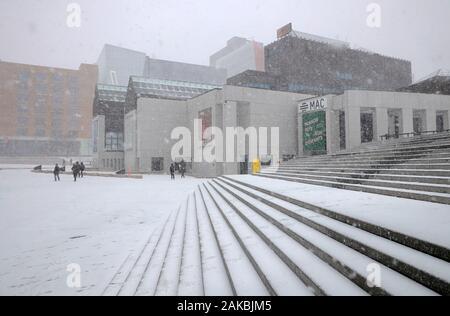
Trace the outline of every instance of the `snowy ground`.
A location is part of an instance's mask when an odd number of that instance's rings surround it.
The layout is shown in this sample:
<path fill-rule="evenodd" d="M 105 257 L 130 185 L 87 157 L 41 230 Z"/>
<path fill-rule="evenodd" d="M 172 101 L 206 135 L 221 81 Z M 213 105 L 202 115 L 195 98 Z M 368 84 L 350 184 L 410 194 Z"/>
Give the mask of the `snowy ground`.
<path fill-rule="evenodd" d="M 61 182 L 55 183 L 51 175 L 32 173 L 28 170 L 0 170 L 0 295 L 100 295 L 127 257 L 134 251 L 139 251 L 152 233 L 167 217 L 171 211 L 177 208 L 202 180 L 189 178 L 172 182 L 168 176 L 146 176 L 143 180 L 88 177 L 76 183 L 68 176 L 62 176 Z M 78 264 L 81 268 L 82 288 L 68 288 L 67 279 L 70 274 L 67 270 L 69 264 Z"/>

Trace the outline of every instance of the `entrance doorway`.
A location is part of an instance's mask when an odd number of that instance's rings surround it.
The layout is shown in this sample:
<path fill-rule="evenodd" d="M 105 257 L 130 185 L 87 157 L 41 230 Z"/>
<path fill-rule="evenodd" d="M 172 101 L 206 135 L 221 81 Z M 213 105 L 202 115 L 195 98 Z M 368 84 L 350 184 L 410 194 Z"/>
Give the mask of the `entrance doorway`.
<path fill-rule="evenodd" d="M 151 163 L 151 168 L 152 172 L 160 172 L 164 170 L 164 158 L 160 157 L 153 157 Z"/>
<path fill-rule="evenodd" d="M 247 155 L 245 155 L 244 161 L 240 162 L 240 174 L 243 175 L 248 174 L 249 172 L 249 156 Z"/>
<path fill-rule="evenodd" d="M 339 111 L 339 130 L 340 144 L 340 148 L 341 150 L 345 150 L 346 148 L 346 135 L 345 116 L 345 112 L 343 111 Z"/>
<path fill-rule="evenodd" d="M 424 110 L 415 110 L 413 113 L 413 129 L 415 134 L 420 135 L 422 132 L 426 131 L 426 123 L 425 125 L 426 119 L 426 111 Z"/>
<path fill-rule="evenodd" d="M 447 111 L 437 111 L 436 114 L 436 131 L 439 132 L 443 132 L 447 130 L 449 130 L 449 112 Z"/>
<path fill-rule="evenodd" d="M 389 137 L 398 139 L 403 131 L 402 116 L 402 110 L 398 109 L 390 109 L 392 110 L 388 110 L 388 131 Z"/>
<path fill-rule="evenodd" d="M 374 139 L 374 115 L 375 114 L 366 112 L 367 113 L 361 113 L 361 142 L 364 143 L 372 142 Z"/>

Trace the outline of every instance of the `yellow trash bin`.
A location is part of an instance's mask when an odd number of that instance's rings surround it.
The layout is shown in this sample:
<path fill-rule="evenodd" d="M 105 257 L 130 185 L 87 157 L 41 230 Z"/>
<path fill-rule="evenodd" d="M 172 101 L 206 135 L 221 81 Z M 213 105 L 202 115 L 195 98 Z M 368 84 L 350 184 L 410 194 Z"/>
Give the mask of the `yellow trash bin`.
<path fill-rule="evenodd" d="M 256 159 L 254 161 L 253 159 L 252 166 L 252 172 L 253 174 L 260 173 L 261 171 L 261 164 L 260 160 Z"/>

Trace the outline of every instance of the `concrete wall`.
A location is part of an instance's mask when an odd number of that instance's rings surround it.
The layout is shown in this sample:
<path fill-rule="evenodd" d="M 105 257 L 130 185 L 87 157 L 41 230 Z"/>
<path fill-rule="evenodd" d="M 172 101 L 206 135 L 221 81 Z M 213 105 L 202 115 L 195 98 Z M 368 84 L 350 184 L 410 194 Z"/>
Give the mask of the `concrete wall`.
<path fill-rule="evenodd" d="M 166 170 L 172 161 L 171 152 L 173 146 L 179 140 L 171 140 L 171 131 L 177 127 L 188 127 L 191 133 L 191 147 L 193 153 L 197 144 L 201 153 L 208 150 L 213 151 L 215 143 L 210 143 L 205 146 L 200 142 L 195 142 L 194 138 L 200 134 L 200 130 L 195 130 L 194 121 L 199 118 L 200 112 L 210 108 L 212 112 L 212 126 L 220 128 L 225 139 L 227 127 L 254 127 L 258 129 L 263 126 L 268 128 L 268 142 L 270 142 L 270 127 L 278 127 L 280 134 L 280 155 L 286 154 L 295 155 L 297 151 L 297 131 L 296 114 L 298 101 L 311 96 L 290 93 L 230 86 L 226 86 L 222 89 L 214 90 L 187 101 L 140 98 L 137 103 L 137 110 L 127 114 L 125 118 L 125 159 L 127 171 L 151 172 L 151 157 L 164 157 L 164 169 Z M 183 153 L 181 158 L 188 162 L 192 162 L 192 174 L 201 177 L 214 177 L 224 174 L 235 174 L 239 172 L 238 154 L 235 146 L 235 161 L 230 163 L 214 162 L 203 162 L 195 161 L 191 153 Z M 267 146 L 266 154 L 271 154 L 270 146 Z M 225 142 L 224 144 L 224 161 L 226 157 Z M 200 161 L 204 161 L 202 156 Z"/>
<path fill-rule="evenodd" d="M 361 146 L 361 132 L 360 115 L 362 110 L 375 109 L 374 126 L 374 140 L 379 142 L 381 136 L 386 135 L 389 131 L 389 112 L 396 110 L 401 114 L 400 121 L 400 133 L 414 133 L 413 124 L 414 111 L 425 111 L 425 129 L 429 131 L 436 131 L 436 117 L 437 113 L 444 113 L 446 122 L 443 126 L 450 126 L 449 116 L 447 114 L 450 110 L 450 96 L 396 92 L 360 91 L 346 91 L 343 95 L 331 97 L 329 111 L 337 110 L 343 108 L 346 114 L 347 151 Z M 331 130 L 335 131 L 334 127 L 330 126 Z M 333 149 L 332 152 L 337 151 Z"/>
<path fill-rule="evenodd" d="M 127 172 L 138 172 L 139 170 L 138 155 L 137 157 L 138 147 L 138 143 L 137 138 L 138 140 L 137 119 L 137 111 L 133 110 L 125 115 L 124 126 L 125 130 L 124 135 L 124 146 L 125 164 L 125 168 Z"/>
<path fill-rule="evenodd" d="M 256 89 L 232 86 L 224 86 L 224 92 L 227 100 L 238 100 L 240 105 L 239 116 L 239 123 L 244 123 L 240 126 L 246 128 L 250 126 L 258 128 L 263 127 L 269 128 L 278 126 L 280 138 L 280 159 L 284 155 L 298 155 L 298 126 L 297 122 L 298 101 L 312 97 L 311 95 Z M 270 131 L 267 139 L 270 139 Z"/>
<path fill-rule="evenodd" d="M 152 172 L 152 158 L 164 158 L 163 172 L 167 172 L 172 161 L 171 154 L 171 150 L 177 141 L 171 139 L 171 134 L 173 129 L 186 126 L 186 103 L 183 101 L 179 101 L 159 99 L 140 98 L 137 102 L 137 157 L 139 160 L 139 165 L 138 167 L 140 172 Z"/>
<path fill-rule="evenodd" d="M 194 124 L 194 120 L 199 118 L 199 112 L 211 108 L 212 112 L 212 126 L 223 128 L 222 114 L 223 112 L 222 108 L 223 102 L 223 90 L 214 90 L 195 98 L 187 101 L 187 106 L 188 110 L 187 115 L 187 119 L 188 125 L 191 130 L 193 141 L 195 136 Z M 222 163 L 195 162 L 195 160 L 192 165 L 192 174 L 204 177 L 215 177 L 222 174 Z M 192 149 L 195 150 L 196 143 L 192 142 Z"/>

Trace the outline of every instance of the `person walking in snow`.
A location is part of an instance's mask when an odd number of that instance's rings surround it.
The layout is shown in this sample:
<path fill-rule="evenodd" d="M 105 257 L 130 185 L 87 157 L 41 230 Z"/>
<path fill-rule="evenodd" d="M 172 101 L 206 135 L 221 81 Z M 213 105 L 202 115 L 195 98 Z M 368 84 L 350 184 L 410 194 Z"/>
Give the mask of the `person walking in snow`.
<path fill-rule="evenodd" d="M 80 167 L 80 175 L 82 179 L 84 176 L 85 166 L 83 162 L 81 162 Z"/>
<path fill-rule="evenodd" d="M 184 160 L 182 160 L 180 164 L 180 168 L 181 178 L 185 178 L 186 166 L 186 164 Z"/>
<path fill-rule="evenodd" d="M 74 179 L 74 182 L 76 182 L 80 171 L 79 170 L 79 164 L 77 163 L 73 165 L 72 168 L 73 175 Z"/>
<path fill-rule="evenodd" d="M 81 166 L 79 162 L 77 160 L 76 164 L 77 170 L 77 178 L 80 178 L 81 176 Z"/>
<path fill-rule="evenodd" d="M 170 170 L 171 179 L 174 180 L 175 180 L 175 167 L 173 163 L 172 163 L 169 170 Z"/>
<path fill-rule="evenodd" d="M 58 181 L 60 181 L 60 177 L 59 176 L 60 172 L 60 168 L 58 164 L 56 164 L 54 170 L 54 176 L 55 182 Z"/>

